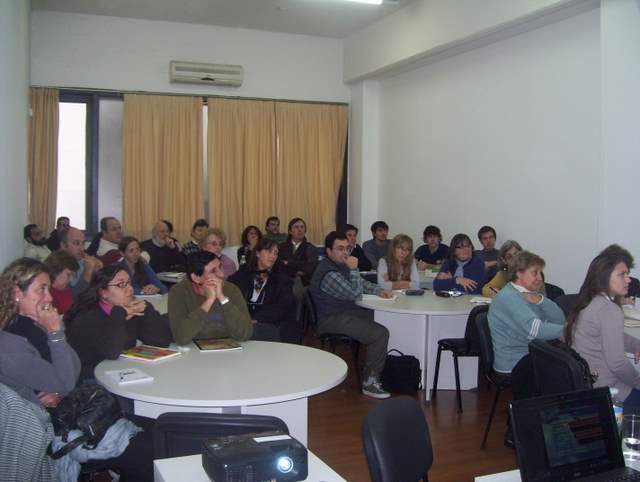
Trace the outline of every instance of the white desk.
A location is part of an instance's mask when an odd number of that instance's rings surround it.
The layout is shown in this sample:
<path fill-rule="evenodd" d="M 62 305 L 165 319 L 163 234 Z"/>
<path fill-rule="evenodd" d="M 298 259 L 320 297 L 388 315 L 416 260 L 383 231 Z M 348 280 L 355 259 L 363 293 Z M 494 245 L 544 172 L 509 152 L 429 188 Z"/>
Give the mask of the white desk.
<path fill-rule="evenodd" d="M 482 476 L 475 477 L 474 481 L 477 482 L 521 482 L 520 473 L 518 469 L 494 474 Z"/>
<path fill-rule="evenodd" d="M 154 482 L 210 482 L 209 478 L 202 466 L 202 455 L 192 455 L 188 456 L 157 460 L 154 461 Z M 311 482 L 347 482 L 336 473 L 313 453 L 308 450 L 308 476 L 305 480 Z"/>
<path fill-rule="evenodd" d="M 167 294 L 147 295 L 137 295 L 136 299 L 145 301 L 150 304 L 161 314 L 168 314 L 168 292 Z"/>
<path fill-rule="evenodd" d="M 438 340 L 445 338 L 463 338 L 468 316 L 474 305 L 469 302 L 472 296 L 466 295 L 454 298 L 442 298 L 429 291 L 422 296 L 409 296 L 399 295 L 397 301 L 357 301 L 359 306 L 375 310 L 375 321 L 387 327 L 390 333 L 389 349 L 397 349 L 406 354 L 410 354 L 419 359 L 423 373 L 423 385 L 426 390 L 426 399 L 429 400 L 434 375 Z M 477 358 L 459 358 L 461 389 L 469 389 L 477 386 Z M 438 389 L 455 389 L 455 381 L 453 364 L 450 352 L 444 352 L 441 359 Z"/>
<path fill-rule="evenodd" d="M 134 413 L 154 418 L 165 412 L 202 412 L 259 414 L 279 417 L 288 425 L 291 435 L 306 446 L 307 434 L 308 397 L 333 388 L 345 379 L 348 367 L 343 360 L 328 352 L 300 345 L 268 342 L 249 341 L 242 342 L 243 350 L 220 352 L 200 352 L 192 343 L 189 350 L 180 356 L 153 363 L 123 358 L 102 361 L 95 369 L 96 379 L 111 392 L 134 400 Z M 154 377 L 154 381 L 120 386 L 104 373 L 108 370 L 116 370 L 136 366 Z"/>

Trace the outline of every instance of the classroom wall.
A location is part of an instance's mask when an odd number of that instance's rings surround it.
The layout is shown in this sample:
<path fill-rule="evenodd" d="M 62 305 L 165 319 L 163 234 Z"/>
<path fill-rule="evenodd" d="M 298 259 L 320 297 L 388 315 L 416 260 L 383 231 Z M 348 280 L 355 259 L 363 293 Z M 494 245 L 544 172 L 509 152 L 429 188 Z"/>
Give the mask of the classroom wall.
<path fill-rule="evenodd" d="M 376 131 L 380 140 L 379 183 L 379 216 L 391 222 L 392 233 L 407 232 L 418 242 L 425 224 L 439 224 L 447 241 L 458 232 L 466 232 L 477 242 L 475 234 L 481 224 L 491 224 L 498 230 L 499 241 L 514 238 L 546 259 L 548 280 L 571 291 L 578 288 L 589 260 L 599 247 L 598 213 L 599 209 L 601 132 L 599 10 L 592 10 L 566 20 L 393 77 L 380 80 L 380 121 Z"/>
<path fill-rule="evenodd" d="M 29 79 L 29 20 L 30 6 L 28 1 L 18 0 L 8 0 L 0 2 L 0 169 L 3 174 L 0 178 L 0 217 L 2 229 L 0 229 L 0 269 L 23 253 L 22 228 L 26 223 L 27 143 L 27 132 L 29 105 L 28 91 Z"/>
<path fill-rule="evenodd" d="M 213 26 L 44 11 L 34 11 L 32 15 L 31 80 L 32 85 L 169 92 L 303 100 L 349 102 L 350 90 L 342 80 L 342 40 Z M 169 64 L 171 60 L 234 64 L 244 65 L 245 79 L 243 86 L 238 88 L 169 83 Z"/>

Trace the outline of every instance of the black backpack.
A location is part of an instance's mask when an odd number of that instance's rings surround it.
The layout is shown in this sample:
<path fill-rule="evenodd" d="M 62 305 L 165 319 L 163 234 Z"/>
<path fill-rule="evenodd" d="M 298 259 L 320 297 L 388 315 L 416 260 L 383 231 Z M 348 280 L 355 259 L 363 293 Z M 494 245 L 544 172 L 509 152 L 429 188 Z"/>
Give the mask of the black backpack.
<path fill-rule="evenodd" d="M 381 379 L 382 387 L 387 391 L 392 393 L 409 394 L 414 394 L 422 388 L 422 372 L 420 368 L 419 360 L 415 357 L 410 355 L 405 355 L 398 350 L 392 349 L 387 354 L 385 366 L 381 374 Z M 399 355 L 392 355 L 392 351 L 398 354 Z"/>
<path fill-rule="evenodd" d="M 50 410 L 51 419 L 55 434 L 61 437 L 63 441 L 67 443 L 69 431 L 79 429 L 83 435 L 71 441 L 54 453 L 48 453 L 52 458 L 57 459 L 65 455 L 81 445 L 88 449 L 94 449 L 102 439 L 107 431 L 116 421 L 122 417 L 122 411 L 118 401 L 114 396 L 94 380 L 87 379 L 82 381 L 66 396 L 60 402 L 57 407 Z"/>

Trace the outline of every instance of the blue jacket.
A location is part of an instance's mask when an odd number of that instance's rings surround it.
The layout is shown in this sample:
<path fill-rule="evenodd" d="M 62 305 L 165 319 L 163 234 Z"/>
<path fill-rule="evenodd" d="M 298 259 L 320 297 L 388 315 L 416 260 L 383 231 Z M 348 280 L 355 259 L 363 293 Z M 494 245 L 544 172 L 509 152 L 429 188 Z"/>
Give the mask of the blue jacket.
<path fill-rule="evenodd" d="M 118 266 L 123 268 L 130 276 L 132 285 L 134 289 L 134 294 L 138 295 L 142 294 L 142 287 L 139 280 L 138 276 L 130 271 L 126 261 L 123 259 L 114 264 Z M 157 276 L 153 270 L 148 264 L 144 263 L 144 270 L 150 284 L 157 286 L 160 290 L 160 294 L 164 294 L 168 292 L 167 287 L 159 280 Z"/>
<path fill-rule="evenodd" d="M 457 284 L 454 276 L 457 266 L 457 262 L 454 266 L 450 267 L 448 258 L 443 263 L 440 272 L 451 273 L 452 279 L 434 279 L 433 286 L 433 290 L 449 290 L 456 289 L 469 294 L 480 294 L 483 286 L 487 281 L 487 277 L 484 263 L 478 256 L 473 256 L 468 263 L 463 266 L 463 276 L 477 282 L 477 286 L 474 290 L 468 291 L 462 286 Z"/>

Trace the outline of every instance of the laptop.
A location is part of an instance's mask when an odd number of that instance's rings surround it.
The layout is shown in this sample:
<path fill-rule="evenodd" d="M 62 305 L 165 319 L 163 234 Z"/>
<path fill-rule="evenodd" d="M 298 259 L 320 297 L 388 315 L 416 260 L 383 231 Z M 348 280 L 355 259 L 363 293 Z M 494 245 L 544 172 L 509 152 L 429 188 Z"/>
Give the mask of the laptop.
<path fill-rule="evenodd" d="M 522 482 L 552 482 L 575 481 L 585 482 L 624 481 L 640 481 L 640 472 L 625 467 L 618 430 L 613 414 L 609 389 L 605 387 L 513 401 L 511 405 L 511 419 Z"/>

